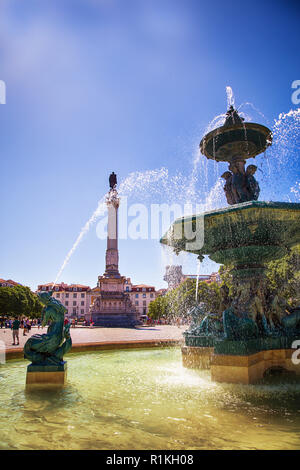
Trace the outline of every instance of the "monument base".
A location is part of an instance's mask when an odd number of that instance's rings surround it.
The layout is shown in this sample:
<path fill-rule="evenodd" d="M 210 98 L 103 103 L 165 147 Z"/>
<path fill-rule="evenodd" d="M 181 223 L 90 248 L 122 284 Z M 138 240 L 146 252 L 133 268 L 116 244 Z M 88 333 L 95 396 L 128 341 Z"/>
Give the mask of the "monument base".
<path fill-rule="evenodd" d="M 57 385 L 61 386 L 66 383 L 67 373 L 67 364 L 68 363 L 64 362 L 59 365 L 38 365 L 30 364 L 27 368 L 26 385 Z"/>
<path fill-rule="evenodd" d="M 250 384 L 255 384 L 265 376 L 270 371 L 279 371 L 300 375 L 300 364 L 297 365 L 292 363 L 292 355 L 295 350 L 291 349 L 282 349 L 266 350 L 247 355 L 238 355 L 214 354 L 214 348 L 196 347 L 190 347 L 184 346 L 182 349 L 182 355 L 183 365 L 188 368 L 211 369 L 211 379 L 216 382 Z"/>
<path fill-rule="evenodd" d="M 108 327 L 129 328 L 133 328 L 141 323 L 137 318 L 137 314 L 97 314 L 98 313 L 92 315 L 91 321 L 94 323 L 94 326 L 103 327 Z"/>

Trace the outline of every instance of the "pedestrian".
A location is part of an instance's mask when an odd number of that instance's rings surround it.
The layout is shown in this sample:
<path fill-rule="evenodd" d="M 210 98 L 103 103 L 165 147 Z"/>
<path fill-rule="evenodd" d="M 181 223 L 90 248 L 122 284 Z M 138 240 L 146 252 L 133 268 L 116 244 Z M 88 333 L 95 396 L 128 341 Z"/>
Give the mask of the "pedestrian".
<path fill-rule="evenodd" d="M 19 345 L 19 334 L 20 322 L 18 318 L 14 320 L 12 324 L 12 331 L 13 341 L 12 345 Z M 16 342 L 17 339 L 17 344 L 15 344 Z"/>
<path fill-rule="evenodd" d="M 27 329 L 27 324 L 25 319 L 20 323 L 22 324 L 23 322 L 23 336 L 28 336 L 26 335 Z"/>

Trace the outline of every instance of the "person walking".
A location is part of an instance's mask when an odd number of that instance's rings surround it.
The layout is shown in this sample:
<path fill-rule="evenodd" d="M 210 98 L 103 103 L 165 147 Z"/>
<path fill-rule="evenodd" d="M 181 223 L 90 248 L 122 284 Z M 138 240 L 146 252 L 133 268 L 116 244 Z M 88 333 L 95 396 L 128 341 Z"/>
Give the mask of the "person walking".
<path fill-rule="evenodd" d="M 12 345 L 19 345 L 19 334 L 20 322 L 18 318 L 16 320 L 15 318 L 12 324 L 12 331 L 13 341 Z M 17 344 L 16 342 L 17 339 Z"/>
<path fill-rule="evenodd" d="M 27 329 L 27 324 L 25 319 L 21 322 L 23 322 L 23 336 L 28 336 L 26 335 Z"/>

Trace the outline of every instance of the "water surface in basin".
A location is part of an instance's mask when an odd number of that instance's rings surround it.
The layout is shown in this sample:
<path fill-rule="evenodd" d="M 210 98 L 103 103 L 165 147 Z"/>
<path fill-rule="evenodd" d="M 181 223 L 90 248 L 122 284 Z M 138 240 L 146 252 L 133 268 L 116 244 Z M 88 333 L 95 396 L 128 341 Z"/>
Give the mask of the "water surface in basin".
<path fill-rule="evenodd" d="M 59 390 L 25 390 L 26 361 L 10 361 L 0 367 L 0 449 L 222 449 L 300 449 L 300 381 L 289 379 L 289 383 L 263 382 L 254 386 L 218 384 L 211 381 L 209 371 L 184 369 L 181 364 L 181 351 L 177 347 L 167 349 L 126 350 L 73 354 L 68 355 L 68 381 L 66 386 Z"/>

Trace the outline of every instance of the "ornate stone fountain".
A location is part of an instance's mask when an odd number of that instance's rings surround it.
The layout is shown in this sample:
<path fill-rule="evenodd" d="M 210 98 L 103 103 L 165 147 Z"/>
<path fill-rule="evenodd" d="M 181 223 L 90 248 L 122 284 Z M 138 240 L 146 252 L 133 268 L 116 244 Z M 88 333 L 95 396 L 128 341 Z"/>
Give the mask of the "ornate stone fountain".
<path fill-rule="evenodd" d="M 289 315 L 286 309 L 284 299 L 269 295 L 266 274 L 266 263 L 284 256 L 294 246 L 300 243 L 300 204 L 280 202 L 263 202 L 257 200 L 260 192 L 259 185 L 254 176 L 256 165 L 250 165 L 245 169 L 246 159 L 255 157 L 272 144 L 271 130 L 261 125 L 245 122 L 231 106 L 227 113 L 224 125 L 205 135 L 200 144 L 200 150 L 207 158 L 229 163 L 229 169 L 222 176 L 225 180 L 224 190 L 229 207 L 211 211 L 176 220 L 160 242 L 172 246 L 176 253 L 187 251 L 197 254 L 200 260 L 206 255 L 215 262 L 231 267 L 234 289 L 233 298 L 229 298 L 228 293 L 224 291 L 222 315 L 199 315 L 199 322 L 194 321 L 185 335 L 185 345 L 182 350 L 184 366 L 211 367 L 211 377 L 216 381 L 253 383 L 262 377 L 266 370 L 273 367 L 281 367 L 300 374 L 300 366 L 294 365 L 291 359 L 293 341 L 300 338 L 300 308 Z M 204 242 L 200 248 L 194 249 L 184 234 L 193 232 L 197 238 L 197 227 L 204 231 Z M 196 224 L 201 218 L 205 223 Z"/>

